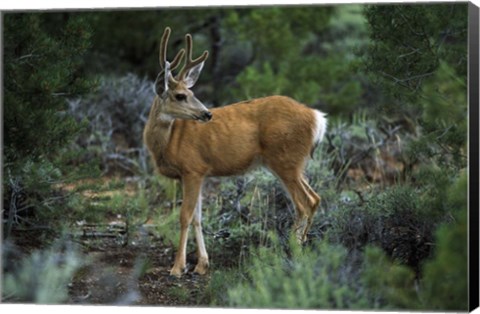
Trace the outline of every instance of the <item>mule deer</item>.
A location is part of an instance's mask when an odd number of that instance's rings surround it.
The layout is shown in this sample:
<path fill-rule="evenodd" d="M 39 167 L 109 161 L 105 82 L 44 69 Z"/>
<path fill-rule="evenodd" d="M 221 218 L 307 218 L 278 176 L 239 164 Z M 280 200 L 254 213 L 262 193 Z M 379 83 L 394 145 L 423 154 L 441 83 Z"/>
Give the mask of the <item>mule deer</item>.
<path fill-rule="evenodd" d="M 168 40 L 171 32 L 168 26 L 164 32 L 160 46 L 160 62 L 161 70 L 155 83 L 156 93 L 144 131 L 144 140 L 152 158 L 157 171 L 167 177 L 181 180 L 183 195 L 180 216 L 181 233 L 179 245 L 171 275 L 181 276 L 186 265 L 186 249 L 189 227 L 193 223 L 198 252 L 198 262 L 193 272 L 205 274 L 209 266 L 208 257 L 204 242 L 201 223 L 202 199 L 201 195 L 202 183 L 207 176 L 228 176 L 241 174 L 257 165 L 263 165 L 281 180 L 295 206 L 296 212 L 295 228 L 297 237 L 300 242 L 305 240 L 315 212 L 320 202 L 320 198 L 309 185 L 302 173 L 309 156 L 323 137 L 326 130 L 327 121 L 323 113 L 309 108 L 287 97 L 281 96 L 273 96 L 246 101 L 223 107 L 209 110 L 196 98 L 190 89 L 195 83 L 208 56 L 207 50 L 198 58 L 192 60 L 192 38 L 190 34 L 186 34 L 186 51 L 181 49 L 171 63 L 166 60 Z M 180 64 L 186 53 L 185 64 L 175 77 L 172 73 Z"/>

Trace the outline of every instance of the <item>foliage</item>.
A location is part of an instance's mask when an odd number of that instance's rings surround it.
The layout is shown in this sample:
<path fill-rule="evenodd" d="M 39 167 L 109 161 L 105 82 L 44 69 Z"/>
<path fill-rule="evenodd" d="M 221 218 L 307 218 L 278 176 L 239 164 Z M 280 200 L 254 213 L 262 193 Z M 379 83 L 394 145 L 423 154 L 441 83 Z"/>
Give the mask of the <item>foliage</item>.
<path fill-rule="evenodd" d="M 81 17 L 72 16 L 64 20 L 62 26 L 53 28 L 46 22 L 48 13 L 5 13 L 4 46 L 4 138 L 4 202 L 8 216 L 9 227 L 19 219 L 24 218 L 25 209 L 36 210 L 36 214 L 49 209 L 48 215 L 52 214 L 52 208 L 58 205 L 58 198 L 51 194 L 51 186 L 60 179 L 62 167 L 65 161 L 57 156 L 62 149 L 78 132 L 81 126 L 66 114 L 66 98 L 89 91 L 93 84 L 85 76 L 81 67 L 84 62 L 83 55 L 89 47 L 91 31 L 87 20 Z M 7 237 L 11 228 L 7 228 Z"/>
<path fill-rule="evenodd" d="M 235 286 L 240 282 L 245 279 L 243 273 L 237 270 L 233 271 L 231 269 L 223 270 L 218 268 L 212 275 L 207 285 L 202 292 L 199 302 L 200 305 L 213 306 L 225 307 L 229 305 L 228 290 Z"/>
<path fill-rule="evenodd" d="M 382 248 L 384 252 L 396 262 L 410 267 L 417 273 L 419 272 L 423 261 L 430 255 L 432 239 L 436 221 L 428 213 L 436 211 L 431 208 L 422 208 L 420 203 L 421 193 L 410 186 L 399 186 L 370 196 L 363 206 L 353 203 L 342 204 L 332 215 L 332 228 L 326 232 L 335 243 L 339 243 L 350 249 L 362 250 L 369 245 L 374 245 Z"/>
<path fill-rule="evenodd" d="M 454 70 L 445 63 L 441 63 L 438 69 L 433 77 L 425 82 L 422 97 L 419 102 L 423 110 L 421 121 L 424 135 L 417 140 L 423 147 L 430 147 L 430 151 L 425 152 L 425 149 L 420 149 L 417 154 L 417 158 L 421 159 L 428 158 L 434 161 L 447 169 L 460 169 L 466 167 L 466 162 L 468 121 L 466 118 L 468 112 L 467 105 L 467 88 L 463 78 L 455 75 Z"/>
<path fill-rule="evenodd" d="M 366 7 L 365 14 L 368 21 L 370 37 L 372 41 L 368 49 L 368 54 L 366 65 L 368 70 L 377 76 L 379 82 L 384 83 L 387 88 L 396 95 L 411 96 L 417 96 L 425 80 L 435 74 L 442 60 L 455 68 L 457 75 L 466 83 L 466 70 L 467 60 L 466 56 L 467 27 L 467 4 L 453 4 L 425 5 L 374 5 Z"/>
<path fill-rule="evenodd" d="M 417 309 L 432 310 L 437 309 L 464 310 L 467 305 L 467 250 L 465 244 L 467 240 L 466 207 L 466 176 L 462 175 L 448 191 L 449 203 L 463 205 L 463 210 L 457 211 L 452 209 L 459 221 L 453 226 L 444 225 L 436 230 L 438 245 L 434 255 L 424 266 L 425 272 L 418 286 L 418 275 L 407 261 L 401 258 L 400 252 L 389 252 L 393 259 L 387 257 L 388 249 L 381 250 L 379 246 L 407 243 L 419 235 L 412 235 L 412 239 L 401 239 L 400 242 L 390 239 L 384 239 L 388 233 L 365 243 L 363 257 L 359 258 L 347 253 L 346 248 L 338 244 L 329 244 L 338 240 L 327 238 L 315 245 L 302 248 L 291 240 L 286 249 L 280 245 L 278 238 L 272 242 L 273 246 L 263 247 L 253 250 L 248 261 L 244 264 L 246 277 L 228 290 L 228 305 L 233 306 L 288 308 L 342 308 L 357 309 L 361 308 L 380 309 Z M 380 205 L 391 214 L 379 213 L 385 221 L 377 224 L 378 232 L 384 232 L 382 225 L 388 230 L 395 219 L 400 220 L 396 228 L 409 228 L 407 211 L 418 205 L 411 204 L 408 187 L 402 191 L 394 190 L 376 199 L 371 211 L 380 209 L 374 207 Z M 352 227 L 356 224 L 368 225 L 369 215 L 345 224 Z M 365 234 L 375 237 L 374 230 L 364 229 Z M 399 212 L 397 219 L 391 215 Z M 410 236 L 403 233 L 402 238 Z M 459 245 L 452 246 L 453 241 Z M 428 257 L 423 255 L 422 261 Z M 362 261 L 360 267 L 357 261 Z"/>
<path fill-rule="evenodd" d="M 399 122 L 388 122 L 369 118 L 366 111 L 358 111 L 352 117 L 351 123 L 340 120 L 331 120 L 324 145 L 325 149 L 319 157 L 330 161 L 329 167 L 333 172 L 336 179 L 335 185 L 339 188 L 345 184 L 353 189 L 368 182 L 373 182 L 383 185 L 402 183 L 406 178 L 406 171 L 412 162 L 404 157 L 405 146 L 411 142 L 411 134 L 403 128 Z M 327 158 L 321 156 L 329 156 Z M 326 178 L 318 178 L 324 180 Z"/>
<path fill-rule="evenodd" d="M 380 308 L 385 309 L 415 309 L 419 306 L 418 299 L 415 289 L 415 274 L 410 268 L 397 262 L 392 262 L 380 248 L 372 246 L 368 246 L 365 250 L 364 264 L 364 268 L 361 279 L 367 290 L 372 300 L 372 308 L 376 309 Z"/>
<path fill-rule="evenodd" d="M 467 245 L 468 241 L 467 196 L 467 176 L 465 172 L 463 173 L 452 187 L 448 190 L 450 205 L 455 209 L 454 216 L 456 221 L 452 224 L 444 224 L 436 230 L 436 241 L 437 245 L 435 251 L 434 258 L 426 263 L 424 270 L 424 277 L 421 296 L 424 308 L 430 310 L 455 310 L 464 311 L 468 309 L 468 252 Z"/>
<path fill-rule="evenodd" d="M 165 27 L 170 26 L 173 31 L 171 45 L 168 51 L 169 55 L 173 55 L 185 44 L 182 36 L 189 32 L 194 35 L 202 31 L 208 34 L 209 27 L 213 27 L 214 17 L 220 14 L 216 9 L 207 10 L 189 9 L 164 9 L 152 10 L 117 10 L 80 13 L 76 12 L 69 14 L 83 15 L 92 20 L 91 24 L 95 31 L 92 37 L 92 45 L 96 48 L 89 53 L 88 64 L 91 70 L 99 71 L 107 75 L 121 76 L 125 73 L 134 73 L 141 78 L 147 76 L 154 79 L 160 70 L 158 59 L 159 42 Z M 201 43 L 195 38 L 195 50 L 201 51 L 207 48 L 207 43 Z"/>
<path fill-rule="evenodd" d="M 273 187 L 276 180 L 273 176 L 263 170 L 257 170 L 240 178 L 222 179 L 221 187 L 216 195 L 212 200 L 204 202 L 203 207 L 209 209 L 204 218 L 204 230 L 212 236 L 206 238 L 206 244 L 209 249 L 209 253 L 212 260 L 222 260 L 222 267 L 235 267 L 241 265 L 247 258 L 251 245 L 260 246 L 264 245 L 268 242 L 267 231 L 276 229 L 272 218 L 278 214 L 277 210 L 282 210 L 282 203 L 276 203 L 276 192 Z M 275 221 L 278 223 L 284 219 Z M 281 189 L 277 193 L 282 193 Z"/>
<path fill-rule="evenodd" d="M 349 114 L 361 100 L 361 84 L 356 80 L 352 80 L 350 61 L 353 68 L 352 51 L 344 48 L 349 44 L 334 36 L 338 33 L 343 32 L 350 26 L 340 23 L 333 23 L 334 19 L 345 21 L 352 7 L 346 7 L 340 6 L 336 8 L 322 6 L 309 8 L 299 7 L 294 9 L 277 7 L 258 10 L 253 10 L 248 14 L 233 17 L 229 22 L 238 29 L 252 48 L 252 62 L 236 77 L 239 88 L 233 97 L 241 99 L 245 98 L 260 97 L 272 94 L 285 94 L 312 106 L 328 108 L 330 112 L 335 113 Z M 362 32 L 362 21 L 351 28 L 359 38 L 356 44 L 361 44 Z M 297 20 L 303 20 L 300 25 Z"/>
<path fill-rule="evenodd" d="M 351 79 L 351 72 L 345 60 L 353 61 L 353 46 L 366 38 L 364 22 L 358 19 L 360 7 L 342 6 L 338 8 L 324 6 L 306 7 L 299 6 L 291 7 L 278 6 L 261 8 L 239 8 L 196 10 L 121 11 L 86 13 L 79 14 L 91 19 L 95 31 L 91 40 L 95 48 L 90 54 L 86 71 L 99 70 L 108 75 L 122 75 L 126 72 L 132 72 L 141 77 L 147 76 L 153 80 L 159 71 L 158 58 L 158 42 L 164 28 L 169 25 L 173 30 L 169 51 L 172 55 L 185 44 L 180 34 L 193 33 L 196 51 L 207 49 L 211 52 L 201 79 L 195 89 L 199 98 L 216 106 L 234 102 L 249 97 L 259 97 L 269 93 L 276 92 L 292 96 L 308 104 L 326 106 L 336 112 L 344 112 L 336 107 L 341 106 L 351 111 L 361 95 L 360 83 Z M 340 39 L 345 33 L 356 34 L 359 39 L 353 42 Z M 334 15 L 343 22 L 330 23 Z M 123 40 L 127 32 L 129 41 Z"/>
<path fill-rule="evenodd" d="M 4 59 L 5 63 L 4 81 L 5 103 L 4 117 L 5 125 L 5 158 L 7 164 L 20 162 L 26 159 L 31 159 L 34 163 L 43 156 L 52 156 L 54 152 L 67 143 L 78 131 L 78 126 L 65 112 L 66 107 L 65 98 L 85 92 L 91 89 L 91 85 L 79 70 L 83 61 L 82 57 L 89 45 L 90 31 L 88 23 L 82 18 L 72 17 L 67 20 L 63 27 L 51 30 L 46 27 L 43 13 L 33 14 L 12 13 L 5 15 Z"/>
<path fill-rule="evenodd" d="M 76 138 L 77 150 L 85 150 L 84 158 L 93 159 L 97 157 L 104 172 L 110 174 L 117 172 L 131 174 L 146 172 L 151 169 L 147 160 L 148 153 L 142 143 L 143 139 L 143 128 L 148 116 L 149 108 L 154 96 L 153 84 L 145 79 L 140 79 L 131 73 L 119 78 L 104 77 L 100 81 L 97 90 L 85 97 L 68 100 L 69 114 L 74 117 L 77 122 L 89 121 L 88 125 Z"/>
<path fill-rule="evenodd" d="M 354 283 L 355 270 L 347 265 L 348 257 L 346 250 L 342 247 L 329 245 L 326 241 L 314 247 L 302 247 L 295 243 L 294 237 L 290 237 L 288 248 L 285 252 L 278 243 L 273 247 L 258 248 L 253 254 L 246 268 L 247 279 L 232 287 L 228 292 L 230 306 L 258 308 L 288 308 L 305 309 L 309 308 L 324 309 L 363 308 L 368 306 L 362 294 L 363 290 L 348 286 Z"/>
<path fill-rule="evenodd" d="M 467 177 L 464 172 L 448 190 L 449 204 L 458 206 L 451 209 L 457 220 L 453 223 L 444 223 L 435 230 L 436 245 L 433 256 L 423 266 L 423 275 L 418 286 L 414 283 L 415 274 L 408 268 L 397 262 L 389 261 L 383 252 L 376 248 L 370 247 L 365 250 L 365 271 L 362 277 L 369 291 L 375 295 L 376 303 L 387 307 L 429 310 L 466 310 L 468 306 L 468 271 L 467 242 L 468 238 L 467 231 L 467 200 L 466 196 L 467 188 Z M 382 275 L 388 272 L 388 276 Z"/>
<path fill-rule="evenodd" d="M 389 103 L 381 103 L 381 110 L 389 115 L 406 116 L 416 122 L 420 128 L 417 132 L 422 132 L 408 145 L 406 157 L 409 164 L 434 161 L 447 168 L 453 167 L 457 170 L 466 166 L 467 121 L 465 117 L 467 113 L 466 71 L 467 53 L 467 4 L 442 4 L 433 6 L 427 5 L 404 6 L 400 5 L 383 5 L 368 6 L 364 12 L 368 22 L 371 41 L 365 52 L 365 67 L 373 82 L 380 84 L 393 99 Z"/>
<path fill-rule="evenodd" d="M 12 268 L 4 274 L 2 282 L 2 300 L 10 302 L 14 302 L 48 304 L 58 304 L 66 301 L 68 297 L 68 286 L 74 274 L 83 264 L 83 259 L 78 251 L 68 243 L 56 242 L 49 249 L 33 251 L 29 256 L 22 258 L 19 262 L 12 266 L 12 255 L 15 255 L 15 248 L 10 245 L 5 246 L 2 250 L 3 262 L 3 266 Z"/>
<path fill-rule="evenodd" d="M 427 5 L 406 6 L 402 5 L 376 5 L 367 7 L 365 13 L 368 23 L 371 42 L 365 52 L 365 68 L 370 75 L 370 79 L 379 84 L 392 96 L 391 105 L 382 102 L 381 110 L 392 115 L 403 115 L 415 120 L 420 127 L 421 135 L 410 144 L 410 163 L 429 160 L 441 163 L 448 167 L 456 167 L 457 170 L 465 167 L 467 135 L 467 97 L 466 83 L 467 79 L 467 4 L 441 4 L 433 6 Z"/>

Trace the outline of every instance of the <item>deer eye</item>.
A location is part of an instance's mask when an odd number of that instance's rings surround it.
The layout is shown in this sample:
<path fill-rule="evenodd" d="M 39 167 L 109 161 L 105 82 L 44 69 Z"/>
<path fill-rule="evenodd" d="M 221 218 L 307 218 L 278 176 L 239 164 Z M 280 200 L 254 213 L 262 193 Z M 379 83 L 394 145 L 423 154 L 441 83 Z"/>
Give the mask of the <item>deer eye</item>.
<path fill-rule="evenodd" d="M 185 101 L 187 97 L 185 94 L 176 94 L 175 97 L 176 100 L 179 101 Z"/>

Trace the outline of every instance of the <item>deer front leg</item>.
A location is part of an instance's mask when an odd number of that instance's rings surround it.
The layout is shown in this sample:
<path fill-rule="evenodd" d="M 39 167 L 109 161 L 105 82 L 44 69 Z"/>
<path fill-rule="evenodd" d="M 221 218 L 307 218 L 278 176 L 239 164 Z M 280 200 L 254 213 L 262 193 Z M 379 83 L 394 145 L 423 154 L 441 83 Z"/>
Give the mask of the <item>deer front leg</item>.
<path fill-rule="evenodd" d="M 186 251 L 189 227 L 191 223 L 200 192 L 201 185 L 204 177 L 192 176 L 184 176 L 182 180 L 183 200 L 180 215 L 180 223 L 181 227 L 180 234 L 180 241 L 174 265 L 169 274 L 177 277 L 181 276 L 186 265 Z"/>
<path fill-rule="evenodd" d="M 209 266 L 208 255 L 205 246 L 203 235 L 201 222 L 202 218 L 202 196 L 200 192 L 195 210 L 193 221 L 194 228 L 198 251 L 198 262 L 193 272 L 203 275 L 207 272 Z"/>

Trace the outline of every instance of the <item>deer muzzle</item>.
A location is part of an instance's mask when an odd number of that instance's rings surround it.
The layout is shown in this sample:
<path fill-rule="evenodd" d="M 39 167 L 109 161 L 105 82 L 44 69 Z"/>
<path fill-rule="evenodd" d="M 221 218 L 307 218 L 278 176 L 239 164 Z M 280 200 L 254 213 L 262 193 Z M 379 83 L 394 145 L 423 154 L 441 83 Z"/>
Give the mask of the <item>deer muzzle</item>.
<path fill-rule="evenodd" d="M 204 111 L 199 118 L 204 122 L 207 122 L 211 120 L 212 118 L 212 113 L 209 111 Z"/>

